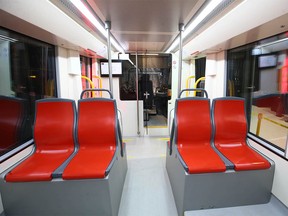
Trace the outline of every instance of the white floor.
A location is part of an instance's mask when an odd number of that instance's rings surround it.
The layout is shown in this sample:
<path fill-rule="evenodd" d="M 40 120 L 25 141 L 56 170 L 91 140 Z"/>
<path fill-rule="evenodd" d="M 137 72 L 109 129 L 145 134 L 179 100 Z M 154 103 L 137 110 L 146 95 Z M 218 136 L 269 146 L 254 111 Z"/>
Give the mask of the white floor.
<path fill-rule="evenodd" d="M 167 138 L 151 137 L 138 137 L 136 138 L 128 138 L 124 140 L 126 143 L 128 159 L 128 169 L 118 216 L 177 216 L 177 212 L 168 176 L 166 171 L 165 164 L 166 146 Z M 185 212 L 185 216 L 267 216 L 288 216 L 288 209 L 274 197 L 272 197 L 271 201 L 267 204 L 247 206 L 205 210 L 201 210 Z"/>
<path fill-rule="evenodd" d="M 151 137 L 137 137 L 135 138 L 127 138 L 123 140 L 126 142 L 128 161 L 128 170 L 124 187 L 118 216 L 178 216 L 167 172 L 165 167 L 166 147 L 167 138 Z M 215 209 L 191 211 L 185 212 L 184 216 L 288 216 L 288 209 L 273 196 L 271 200 L 268 204 Z M 6 216 L 3 212 L 0 216 Z"/>
<path fill-rule="evenodd" d="M 164 139 L 158 138 L 141 137 L 141 138 L 126 139 L 128 160 L 128 170 L 119 211 L 119 216 L 177 216 L 177 212 L 173 196 L 165 166 L 165 158 L 166 150 L 165 145 L 166 141 Z"/>

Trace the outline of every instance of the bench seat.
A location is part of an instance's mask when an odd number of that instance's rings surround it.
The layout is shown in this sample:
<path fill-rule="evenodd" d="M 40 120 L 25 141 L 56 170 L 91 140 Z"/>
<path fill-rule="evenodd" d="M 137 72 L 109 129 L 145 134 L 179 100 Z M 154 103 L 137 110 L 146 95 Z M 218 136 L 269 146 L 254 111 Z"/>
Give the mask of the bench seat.
<path fill-rule="evenodd" d="M 74 143 L 74 132 L 76 113 L 76 108 L 74 100 L 64 99 L 44 99 L 36 102 L 36 110 L 34 130 L 34 152 L 21 162 L 5 176 L 5 180 L 8 182 L 18 182 L 41 181 L 48 181 L 52 180 L 53 172 L 69 158 L 73 154 L 75 146 Z"/>
<path fill-rule="evenodd" d="M 19 182 L 42 181 L 48 181 L 52 180 L 52 173 L 71 155 L 73 151 L 73 149 L 69 149 L 71 150 L 60 152 L 44 152 L 36 153 L 31 156 L 28 158 L 9 173 L 5 178 L 7 182 Z"/>
<path fill-rule="evenodd" d="M 36 102 L 36 120 L 34 129 L 35 147 L 32 153 L 15 165 L 9 168 L 0 175 L 0 189 L 3 206 L 6 216 L 26 215 L 33 216 L 45 215 L 62 216 L 75 215 L 118 216 L 123 187 L 127 171 L 127 159 L 125 146 L 122 142 L 122 138 L 116 111 L 117 109 L 115 100 L 109 99 L 86 99 L 78 103 L 79 114 L 76 122 L 75 102 L 71 100 L 63 102 L 60 98 L 41 101 Z M 72 110 L 67 110 L 63 107 L 68 107 L 67 102 L 74 105 Z"/>
<path fill-rule="evenodd" d="M 224 172 L 226 171 L 226 167 L 222 160 L 220 158 L 211 147 L 209 143 L 205 145 L 201 145 L 188 147 L 178 147 L 178 150 L 188 168 L 188 173 L 190 174 L 218 172 Z"/>
<path fill-rule="evenodd" d="M 232 144 L 230 143 L 229 145 L 225 144 L 218 144 L 217 146 L 218 150 L 234 164 L 235 168 L 234 168 L 236 171 L 251 170 L 265 169 L 269 169 L 271 165 L 270 165 L 269 161 L 253 150 L 249 147 L 248 147 L 246 143 L 240 143 L 235 142 Z"/>
<path fill-rule="evenodd" d="M 202 98 L 180 98 L 182 99 L 177 99 L 175 113 L 176 111 L 175 122 L 175 142 L 177 146 L 178 151 L 184 162 L 186 166 L 186 171 L 191 174 L 194 173 L 219 172 L 223 172 L 226 171 L 226 165 L 217 154 L 211 145 L 212 129 L 211 125 L 210 106 L 210 100 Z"/>
<path fill-rule="evenodd" d="M 171 132 L 170 143 L 167 144 L 166 159 L 166 168 L 169 178 L 177 210 L 179 215 L 183 215 L 185 211 L 204 209 L 229 207 L 245 205 L 261 204 L 269 202 L 271 195 L 275 166 L 274 162 L 265 156 L 252 149 L 246 142 L 247 130 L 247 126 L 242 101 L 236 105 L 226 104 L 227 109 L 219 115 L 212 111 L 212 124 L 210 121 L 210 105 L 209 100 L 197 98 L 181 98 L 176 100 L 175 111 L 175 115 Z M 223 110 L 216 107 L 216 111 Z M 215 104 L 213 104 L 213 111 L 215 110 Z M 236 110 L 236 115 L 232 114 Z M 238 110 L 239 106 L 242 111 Z"/>
<path fill-rule="evenodd" d="M 229 160 L 234 164 L 236 171 L 250 170 L 265 169 L 269 169 L 271 165 L 267 159 L 266 159 L 257 152 L 250 147 L 247 143 L 247 137 L 248 129 L 246 116 L 245 111 L 245 100 L 241 98 L 229 97 L 224 98 L 218 98 L 213 100 L 212 107 L 212 113 L 214 121 L 214 143 L 216 148 Z"/>
<path fill-rule="evenodd" d="M 115 157 L 115 152 L 117 147 L 120 147 L 121 144 L 117 137 L 117 124 L 116 103 L 114 99 L 100 98 L 90 98 L 88 99 L 82 99 L 78 101 L 78 121 L 77 134 L 79 149 L 75 157 L 70 162 L 64 170 L 62 177 L 64 180 L 95 178 L 105 178 L 109 171 L 108 171 L 110 164 L 112 164 Z"/>
<path fill-rule="evenodd" d="M 79 151 L 73 159 L 69 164 L 64 171 L 62 176 L 64 180 L 75 179 L 80 179 L 99 178 L 103 178 L 107 175 L 105 171 L 111 162 L 114 156 L 116 150 L 116 146 L 111 146 L 111 148 L 107 148 L 79 149 Z"/>

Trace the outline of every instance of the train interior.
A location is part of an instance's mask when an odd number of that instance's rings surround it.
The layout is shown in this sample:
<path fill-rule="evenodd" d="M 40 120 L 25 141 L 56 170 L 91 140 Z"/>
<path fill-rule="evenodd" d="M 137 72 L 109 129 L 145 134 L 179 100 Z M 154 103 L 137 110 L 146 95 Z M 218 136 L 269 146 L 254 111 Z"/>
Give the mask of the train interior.
<path fill-rule="evenodd" d="M 212 216 L 249 215 L 253 216 L 288 215 L 288 7 L 287 0 L 153 0 L 109 0 L 18 0 L 0 1 L 0 216 L 7 216 L 97 216 Z"/>

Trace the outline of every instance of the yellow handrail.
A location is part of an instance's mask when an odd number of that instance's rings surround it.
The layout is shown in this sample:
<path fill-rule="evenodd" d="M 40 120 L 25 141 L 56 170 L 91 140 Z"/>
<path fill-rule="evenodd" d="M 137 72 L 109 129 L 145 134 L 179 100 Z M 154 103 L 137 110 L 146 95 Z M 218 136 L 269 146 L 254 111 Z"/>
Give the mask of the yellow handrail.
<path fill-rule="evenodd" d="M 196 81 L 194 85 L 194 89 L 196 89 L 199 82 L 202 82 L 200 81 L 205 80 L 205 77 L 202 77 L 200 78 Z M 196 92 L 198 91 L 194 91 L 194 96 L 196 96 Z"/>
<path fill-rule="evenodd" d="M 186 81 L 186 89 L 189 89 L 189 83 L 190 79 L 195 78 L 195 76 L 193 75 L 191 76 L 189 76 Z M 186 92 L 186 97 L 190 96 L 189 95 L 189 93 L 187 90 Z"/>
<path fill-rule="evenodd" d="M 98 84 L 99 84 L 98 88 L 102 89 L 102 78 L 100 76 L 94 75 L 91 77 L 98 79 Z M 100 91 L 100 95 L 102 98 L 102 91 Z"/>
<path fill-rule="evenodd" d="M 86 80 L 89 81 L 91 88 L 94 89 L 95 87 L 92 81 L 90 81 L 92 80 L 87 77 L 82 75 L 81 78 Z M 92 92 L 92 97 L 95 97 L 95 92 Z"/>

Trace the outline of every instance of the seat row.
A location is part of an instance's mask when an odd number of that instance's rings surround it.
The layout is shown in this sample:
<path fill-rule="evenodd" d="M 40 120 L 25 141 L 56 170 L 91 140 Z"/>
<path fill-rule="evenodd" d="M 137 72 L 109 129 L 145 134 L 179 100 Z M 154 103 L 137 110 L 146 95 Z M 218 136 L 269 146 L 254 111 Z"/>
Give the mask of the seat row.
<path fill-rule="evenodd" d="M 248 126 L 245 111 L 245 100 L 241 98 L 231 97 L 217 98 L 212 101 L 212 108 L 210 108 L 210 100 L 207 98 L 177 98 L 175 106 L 175 111 L 170 140 L 167 146 L 166 167 L 178 212 L 181 215 L 188 210 L 256 204 L 264 203 L 269 201 L 271 194 L 274 172 L 274 162 L 251 147 L 247 141 Z"/>
<path fill-rule="evenodd" d="M 30 156 L 9 172 L 6 176 L 6 182 L 13 182 L 42 181 L 49 181 L 54 177 L 61 177 L 64 179 L 103 178 L 107 175 L 116 155 L 115 153 L 117 148 L 123 148 L 119 131 L 117 131 L 118 126 L 115 101 L 110 99 L 85 99 L 79 100 L 78 105 L 79 111 L 77 115 L 75 103 L 73 100 L 65 99 L 44 99 L 36 102 L 36 115 L 34 129 L 34 133 L 35 151 Z"/>
<path fill-rule="evenodd" d="M 13 215 L 44 215 L 48 213 L 52 215 L 117 215 L 127 169 L 127 160 L 117 115 L 117 109 L 115 100 L 106 98 L 96 98 L 82 99 L 78 101 L 78 113 L 74 100 L 54 98 L 36 101 L 36 107 L 34 127 L 34 149 L 32 153 L 3 174 L 0 184 L 1 194 L 6 216 Z"/>
<path fill-rule="evenodd" d="M 210 100 L 205 98 L 198 98 L 194 99 L 188 98 L 183 98 L 176 101 L 174 130 L 175 134 L 172 135 L 175 139 L 171 142 L 177 145 L 177 150 L 182 159 L 184 167 L 188 173 L 223 172 L 227 169 L 234 169 L 237 171 L 245 170 L 266 169 L 270 168 L 270 162 L 254 150 L 250 148 L 246 141 L 248 128 L 245 112 L 245 101 L 241 98 L 222 98 L 214 99 L 212 103 L 212 113 L 210 110 Z"/>

